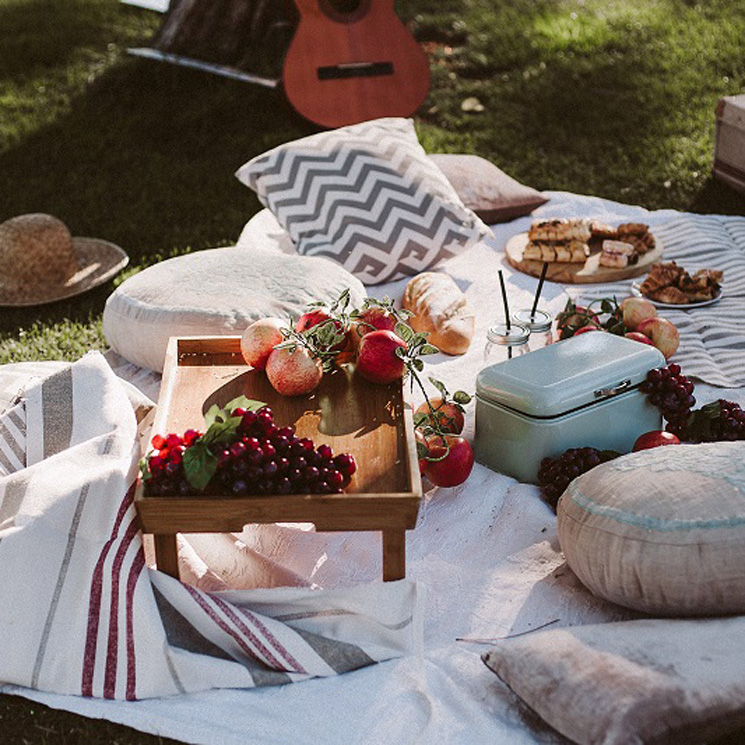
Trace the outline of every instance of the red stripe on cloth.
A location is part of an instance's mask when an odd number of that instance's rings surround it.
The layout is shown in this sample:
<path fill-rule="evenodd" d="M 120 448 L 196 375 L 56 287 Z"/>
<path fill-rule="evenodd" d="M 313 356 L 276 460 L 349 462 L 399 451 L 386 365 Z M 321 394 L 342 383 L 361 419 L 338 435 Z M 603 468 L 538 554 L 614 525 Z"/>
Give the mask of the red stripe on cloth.
<path fill-rule="evenodd" d="M 127 700 L 136 700 L 136 668 L 133 615 L 133 603 L 135 587 L 145 564 L 144 551 L 141 547 L 133 562 L 127 582 L 126 607 L 126 637 L 127 659 L 127 673 L 126 696 Z"/>
<path fill-rule="evenodd" d="M 188 585 L 183 584 L 183 586 L 205 612 L 219 627 L 236 641 L 243 651 L 253 658 L 265 663 L 272 665 L 278 670 L 284 670 L 284 667 L 264 645 L 261 640 L 248 630 L 246 635 L 254 644 L 265 657 L 264 661 L 248 646 L 242 637 L 223 620 L 219 616 L 206 602 L 200 592 Z"/>
<path fill-rule="evenodd" d="M 104 683 L 104 698 L 109 699 L 115 698 L 116 678 L 118 663 L 119 631 L 119 590 L 122 566 L 126 553 L 139 530 L 139 521 L 135 515 L 128 526 L 118 548 L 111 569 L 111 590 L 108 637 Z"/>
<path fill-rule="evenodd" d="M 135 488 L 134 482 L 126 493 L 116 516 L 110 537 L 103 546 L 92 576 L 85 650 L 83 662 L 81 688 L 81 695 L 86 696 L 92 696 L 98 633 L 100 618 L 100 610 L 102 591 L 102 580 L 104 563 L 120 529 L 124 517 L 129 507 L 133 504 Z"/>
<path fill-rule="evenodd" d="M 275 650 L 286 660 L 288 667 L 283 668 L 287 670 L 298 673 L 307 674 L 307 672 L 302 666 L 286 648 L 279 641 L 271 632 L 252 612 L 245 608 L 241 607 L 237 607 L 238 611 L 255 626 L 258 631 L 262 634 Z M 235 624 L 246 634 L 252 633 L 233 612 L 231 607 L 220 598 L 210 595 L 212 599 Z"/>

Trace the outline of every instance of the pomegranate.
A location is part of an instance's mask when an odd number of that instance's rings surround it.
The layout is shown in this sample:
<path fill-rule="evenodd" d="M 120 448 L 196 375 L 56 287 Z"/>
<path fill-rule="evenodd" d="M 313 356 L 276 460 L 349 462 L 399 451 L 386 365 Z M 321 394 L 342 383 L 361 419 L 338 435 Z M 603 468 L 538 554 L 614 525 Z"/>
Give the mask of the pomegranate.
<path fill-rule="evenodd" d="M 657 317 L 657 311 L 654 305 L 646 299 L 634 297 L 628 297 L 621 302 L 620 307 L 623 313 L 623 324 L 631 331 L 635 331 L 641 322 L 653 317 Z"/>
<path fill-rule="evenodd" d="M 407 345 L 400 337 L 388 330 L 377 330 L 364 335 L 360 341 L 356 371 L 370 382 L 381 384 L 388 384 L 402 377 L 405 369 L 404 362 L 395 353 L 397 348 L 408 349 Z"/>
<path fill-rule="evenodd" d="M 425 460 L 424 474 L 434 485 L 442 487 L 452 487 L 463 483 L 471 473 L 474 461 L 473 451 L 468 441 L 461 437 L 453 435 L 445 435 L 446 444 L 442 442 L 442 437 L 429 444 L 429 457 L 438 458 L 448 454 L 441 460 Z M 449 453 L 447 450 L 446 443 L 449 448 Z"/>
<path fill-rule="evenodd" d="M 247 364 L 257 369 L 264 369 L 268 358 L 274 347 L 282 342 L 283 338 L 281 331 L 284 322 L 279 319 L 268 317 L 256 321 L 247 327 L 241 338 L 241 352 Z"/>
<path fill-rule="evenodd" d="M 325 311 L 319 310 L 314 310 L 305 313 L 299 318 L 295 325 L 295 331 L 299 333 L 304 332 L 321 323 L 330 319 L 330 316 Z M 341 328 L 341 325 L 337 322 L 338 326 L 336 327 Z"/>
<path fill-rule="evenodd" d="M 293 396 L 309 393 L 317 387 L 322 379 L 323 373 L 320 361 L 312 357 L 302 346 L 294 349 L 276 349 L 271 352 L 267 361 L 266 368 L 267 377 L 276 391 L 282 395 Z"/>
<path fill-rule="evenodd" d="M 594 325 L 588 324 L 578 329 L 574 332 L 574 336 L 589 332 L 603 330 L 598 327 Z"/>
<path fill-rule="evenodd" d="M 369 307 L 362 312 L 358 317 L 356 323 L 356 332 L 359 338 L 374 330 L 383 330 L 394 331 L 397 321 L 394 316 L 382 308 L 378 307 Z"/>
<path fill-rule="evenodd" d="M 453 402 L 444 402 L 442 398 L 437 397 L 430 399 L 430 403 L 435 412 L 434 415 L 441 430 L 448 433 L 459 434 L 462 432 L 464 425 L 464 415 L 460 408 Z M 425 414 L 431 423 L 433 416 L 426 401 L 416 409 L 415 415 Z"/>

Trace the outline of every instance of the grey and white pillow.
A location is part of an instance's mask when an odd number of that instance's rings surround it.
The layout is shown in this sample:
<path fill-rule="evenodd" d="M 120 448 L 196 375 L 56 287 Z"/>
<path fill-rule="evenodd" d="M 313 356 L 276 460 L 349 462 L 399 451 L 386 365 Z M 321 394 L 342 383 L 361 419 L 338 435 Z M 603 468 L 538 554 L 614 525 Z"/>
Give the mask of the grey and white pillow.
<path fill-rule="evenodd" d="M 257 193 L 261 202 L 271 210 L 289 234 L 301 254 L 335 259 L 365 284 L 377 284 L 422 272 L 467 249 L 487 236 L 490 230 L 462 201 L 435 163 L 429 159 L 419 143 L 411 119 L 384 118 L 317 134 L 279 146 L 251 160 L 239 169 L 236 176 Z"/>

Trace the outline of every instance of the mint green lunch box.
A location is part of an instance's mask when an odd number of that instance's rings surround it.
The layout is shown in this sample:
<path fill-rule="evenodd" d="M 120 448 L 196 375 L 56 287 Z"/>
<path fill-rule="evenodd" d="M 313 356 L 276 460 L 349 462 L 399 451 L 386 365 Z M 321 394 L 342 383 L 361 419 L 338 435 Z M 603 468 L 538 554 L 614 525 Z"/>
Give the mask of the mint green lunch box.
<path fill-rule="evenodd" d="M 571 447 L 591 447 L 629 452 L 638 436 L 648 431 L 660 429 L 662 420 L 659 411 L 638 388 L 649 370 L 666 365 L 665 357 L 655 347 L 608 333 L 598 331 L 583 334 L 485 368 L 477 376 L 474 453 L 477 461 L 497 471 L 514 477 L 523 482 L 535 483 L 541 459 L 559 455 Z"/>

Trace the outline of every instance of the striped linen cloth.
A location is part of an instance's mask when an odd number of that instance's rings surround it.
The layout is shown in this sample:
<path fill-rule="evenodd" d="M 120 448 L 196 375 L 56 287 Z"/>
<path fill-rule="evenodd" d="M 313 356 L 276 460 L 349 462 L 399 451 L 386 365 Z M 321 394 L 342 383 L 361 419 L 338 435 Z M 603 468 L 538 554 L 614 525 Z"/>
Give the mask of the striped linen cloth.
<path fill-rule="evenodd" d="M 685 215 L 651 229 L 664 246 L 663 262 L 675 261 L 689 270 L 700 268 L 720 269 L 724 271 L 724 293 L 720 301 L 713 305 L 687 310 L 664 309 L 659 313 L 675 324 L 681 334 L 680 350 L 674 359 L 682 365 L 686 374 L 709 384 L 722 387 L 740 387 L 745 385 L 745 218 L 707 215 Z M 633 280 L 609 284 L 569 287 L 568 291 L 573 297 L 587 299 L 616 296 L 620 299 L 628 294 Z"/>
<path fill-rule="evenodd" d="M 331 591 L 290 588 L 248 591 L 204 592 L 147 567 L 132 494 L 137 471 L 136 420 L 130 399 L 100 354 L 94 353 L 43 378 L 34 380 L 18 395 L 17 378 L 0 375 L 0 488 L 0 628 L 0 681 L 50 692 L 130 700 L 224 687 L 239 688 L 281 684 L 321 676 L 330 676 L 413 651 L 419 643 L 416 584 L 410 582 L 378 583 Z"/>

